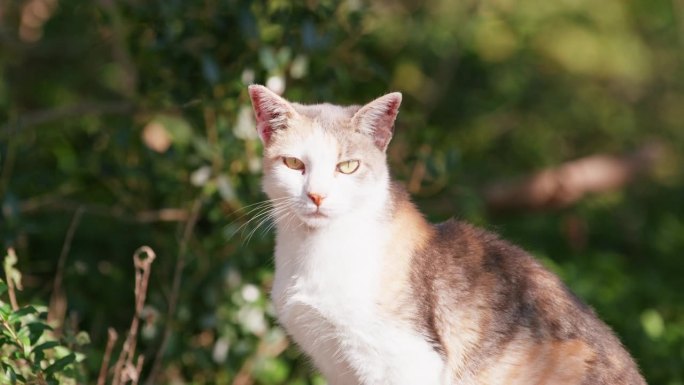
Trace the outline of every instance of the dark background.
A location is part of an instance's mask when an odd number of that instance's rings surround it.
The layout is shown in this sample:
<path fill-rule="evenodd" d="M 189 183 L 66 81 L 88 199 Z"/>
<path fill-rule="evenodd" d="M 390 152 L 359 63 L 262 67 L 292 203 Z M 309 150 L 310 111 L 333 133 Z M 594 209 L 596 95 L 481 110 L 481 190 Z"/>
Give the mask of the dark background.
<path fill-rule="evenodd" d="M 147 356 L 146 376 L 167 324 L 171 331 L 157 383 L 190 384 L 322 384 L 275 324 L 267 296 L 272 276 L 272 234 L 250 221 L 250 205 L 265 199 L 259 188 L 261 145 L 255 135 L 246 85 L 255 82 L 282 89 L 284 97 L 301 102 L 363 103 L 394 89 L 405 94 L 389 156 L 394 176 L 405 183 L 426 215 L 435 222 L 454 216 L 498 232 L 527 249 L 560 276 L 614 328 L 638 362 L 650 384 L 684 384 L 684 162 L 684 0 L 504 0 L 360 1 L 248 1 L 20 0 L 0 1 L 0 246 L 16 248 L 24 278 L 21 301 L 48 304 L 56 276 L 62 277 L 66 297 L 59 300 L 66 323 L 91 335 L 84 365 L 94 383 L 106 341 L 107 326 L 124 333 L 134 312 L 132 252 L 145 243 L 156 250 L 139 350 Z M 172 285 L 175 270 L 182 267 L 176 301 Z M 178 304 L 170 319 L 166 314 L 170 301 Z M 60 253 L 65 269 L 57 272 Z"/>

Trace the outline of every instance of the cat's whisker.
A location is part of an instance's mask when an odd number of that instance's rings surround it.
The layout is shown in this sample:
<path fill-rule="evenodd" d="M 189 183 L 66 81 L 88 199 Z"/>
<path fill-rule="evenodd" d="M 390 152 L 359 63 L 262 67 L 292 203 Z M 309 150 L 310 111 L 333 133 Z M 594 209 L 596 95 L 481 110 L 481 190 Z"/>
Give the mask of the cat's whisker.
<path fill-rule="evenodd" d="M 294 219 L 296 219 L 296 215 L 291 212 L 287 212 L 286 215 L 279 217 L 274 218 L 274 219 L 270 225 L 265 229 L 265 232 L 268 232 L 274 228 L 279 224 L 287 220 L 287 222 L 285 225 L 286 229 L 291 224 Z"/>
<path fill-rule="evenodd" d="M 297 204 L 296 202 L 292 202 L 292 204 L 287 206 L 283 205 L 274 209 L 271 214 L 272 223 L 266 227 L 265 232 L 269 231 L 279 224 L 284 222 L 284 221 L 288 220 L 288 224 L 297 217 L 296 216 L 291 208 L 296 208 Z M 282 208 L 284 210 L 279 210 Z"/>
<path fill-rule="evenodd" d="M 271 219 L 271 215 L 269 212 L 269 214 L 261 218 L 260 220 L 254 228 L 250 231 L 245 239 L 244 243 L 247 244 L 262 225 L 269 222 Z"/>
<path fill-rule="evenodd" d="M 296 219 L 296 216 L 294 214 L 290 214 L 287 218 L 286 216 L 287 221 L 284 225 L 285 228 L 289 228 L 292 223 L 292 221 Z"/>
<path fill-rule="evenodd" d="M 268 214 L 268 213 L 271 209 L 271 207 L 261 207 L 259 212 L 253 216 L 251 218 L 241 225 L 235 230 L 233 232 L 230 236 L 231 238 L 242 231 L 244 231 L 249 225 L 263 216 Z"/>
<path fill-rule="evenodd" d="M 249 224 L 249 223 L 254 217 L 259 215 L 270 208 L 270 204 L 263 204 L 258 207 L 254 208 L 253 209 L 230 222 L 232 224 L 241 220 L 241 219 L 251 215 L 251 217 L 246 221 L 239 226 L 238 229 L 234 230 L 231 237 L 241 230 L 244 226 Z"/>
<path fill-rule="evenodd" d="M 263 204 L 271 204 L 276 202 L 288 200 L 292 199 L 292 197 L 286 196 L 287 197 L 282 197 L 270 199 L 271 198 L 267 199 L 247 205 L 243 206 L 237 210 L 235 211 L 243 211 L 251 207 Z"/>
<path fill-rule="evenodd" d="M 266 233 L 270 232 L 277 224 L 277 223 L 279 219 L 275 218 L 273 218 L 269 224 L 264 228 L 263 232 Z M 289 215 L 290 214 L 286 214 L 283 218 L 287 218 Z"/>
<path fill-rule="evenodd" d="M 259 215 L 259 219 L 257 224 L 248 234 L 244 243 L 247 244 L 253 236 L 259 229 L 263 225 L 271 220 L 275 223 L 277 216 L 288 211 L 292 205 L 285 203 L 283 203 L 267 210 Z"/>
<path fill-rule="evenodd" d="M 242 214 L 233 221 L 237 221 L 265 207 L 268 207 L 281 202 L 292 199 L 291 197 L 280 197 L 282 198 L 269 199 L 252 204 L 244 206 L 234 212 L 238 213 L 242 212 Z"/>
<path fill-rule="evenodd" d="M 271 206 L 270 208 L 266 208 L 262 211 L 255 215 L 251 218 L 244 224 L 241 227 L 242 233 L 244 237 L 244 231 L 248 231 L 248 227 L 256 223 L 256 227 L 258 227 L 260 222 L 265 218 L 269 218 L 271 214 L 272 210 Z"/>
<path fill-rule="evenodd" d="M 293 215 L 290 221 L 290 222 L 287 223 L 285 227 L 287 228 L 291 225 L 293 220 L 295 220 L 296 220 L 296 224 L 295 230 L 297 230 L 304 226 L 304 222 L 300 220 L 297 220 L 296 216 Z"/>
<path fill-rule="evenodd" d="M 257 207 L 242 215 L 241 217 L 254 213 L 257 213 L 231 233 L 230 238 L 236 235 L 237 233 L 245 231 L 252 223 L 257 222 L 265 216 L 270 216 L 274 209 L 284 208 L 289 207 L 293 204 L 295 199 L 291 197 L 285 197 L 259 202 Z"/>

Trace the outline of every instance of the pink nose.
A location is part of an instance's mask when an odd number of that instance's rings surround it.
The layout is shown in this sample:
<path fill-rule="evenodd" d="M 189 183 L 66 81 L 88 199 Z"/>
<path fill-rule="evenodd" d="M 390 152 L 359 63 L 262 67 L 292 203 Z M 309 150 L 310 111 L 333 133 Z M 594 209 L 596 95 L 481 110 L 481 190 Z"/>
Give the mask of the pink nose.
<path fill-rule="evenodd" d="M 325 196 L 320 194 L 314 193 L 307 193 L 307 195 L 316 206 L 320 206 Z"/>

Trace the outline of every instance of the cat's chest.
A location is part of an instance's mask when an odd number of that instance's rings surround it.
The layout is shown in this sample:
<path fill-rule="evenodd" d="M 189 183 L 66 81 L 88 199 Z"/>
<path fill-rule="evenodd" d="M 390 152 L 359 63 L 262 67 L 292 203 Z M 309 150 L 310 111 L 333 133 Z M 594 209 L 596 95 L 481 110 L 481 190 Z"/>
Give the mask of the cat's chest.
<path fill-rule="evenodd" d="M 438 379 L 442 372 L 443 362 L 428 342 L 410 325 L 389 314 L 382 305 L 383 289 L 380 279 L 383 273 L 383 254 L 388 248 L 388 240 L 361 226 L 353 236 L 340 240 L 328 238 L 312 240 L 279 237 L 276 249 L 276 273 L 272 295 L 279 321 L 298 344 L 310 356 L 332 384 L 369 384 L 392 383 L 400 384 L 441 383 Z M 423 381 L 433 375 L 435 380 Z"/>
<path fill-rule="evenodd" d="M 320 317 L 339 324 L 363 322 L 363 318 L 376 315 L 379 284 L 377 277 L 381 274 L 380 258 L 387 241 L 381 236 L 356 231 L 353 237 L 337 238 L 330 236 L 306 239 L 296 238 L 278 239 L 276 250 L 276 274 L 273 291 L 273 297 L 281 322 L 287 324 L 297 321 L 293 318 L 302 317 L 301 312 L 311 313 L 309 317 Z M 290 314 L 296 306 L 298 315 Z"/>

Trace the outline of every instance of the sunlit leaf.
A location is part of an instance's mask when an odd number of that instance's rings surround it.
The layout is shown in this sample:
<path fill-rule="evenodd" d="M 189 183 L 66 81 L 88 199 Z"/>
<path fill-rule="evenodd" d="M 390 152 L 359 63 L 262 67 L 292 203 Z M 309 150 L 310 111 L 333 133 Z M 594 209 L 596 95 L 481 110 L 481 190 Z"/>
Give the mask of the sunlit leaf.
<path fill-rule="evenodd" d="M 9 322 L 12 323 L 16 322 L 27 315 L 32 314 L 36 314 L 37 310 L 33 306 L 29 305 L 21 308 L 18 310 L 11 313 L 9 317 Z"/>
<path fill-rule="evenodd" d="M 43 343 L 42 343 L 34 347 L 33 346 L 32 352 L 37 352 L 52 348 L 60 345 L 57 341 L 48 341 Z"/>
<path fill-rule="evenodd" d="M 67 366 L 73 363 L 76 359 L 76 355 L 73 353 L 59 359 L 49 366 L 44 371 L 47 376 L 51 376 L 65 368 Z"/>
<path fill-rule="evenodd" d="M 665 324 L 662 317 L 658 311 L 650 309 L 642 313 L 641 318 L 641 323 L 644 330 L 648 336 L 652 339 L 656 339 L 660 338 L 665 330 Z"/>

